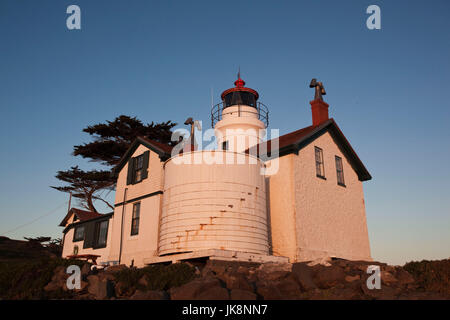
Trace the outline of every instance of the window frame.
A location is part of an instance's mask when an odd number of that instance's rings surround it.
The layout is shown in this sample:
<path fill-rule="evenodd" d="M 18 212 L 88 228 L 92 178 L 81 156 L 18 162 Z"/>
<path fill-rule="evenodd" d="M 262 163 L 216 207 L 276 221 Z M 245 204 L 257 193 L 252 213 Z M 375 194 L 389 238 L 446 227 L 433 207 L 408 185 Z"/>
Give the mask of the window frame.
<path fill-rule="evenodd" d="M 134 162 L 133 167 L 133 182 L 136 183 L 143 181 L 143 175 L 144 159 L 144 154 L 142 154 L 138 156 L 133 158 Z M 140 162 L 140 168 L 138 165 Z M 138 174 L 139 176 L 139 181 L 138 178 Z"/>
<path fill-rule="evenodd" d="M 95 223 L 94 242 L 93 248 L 96 249 L 101 248 L 105 248 L 107 245 L 107 241 L 109 225 L 109 220 L 102 220 Z M 101 233 L 101 225 L 102 223 L 106 223 L 106 230 L 104 244 L 100 244 L 99 242 Z"/>
<path fill-rule="evenodd" d="M 315 146 L 314 148 L 315 152 L 315 161 L 316 173 L 316 177 L 326 180 L 325 174 L 325 170 L 323 153 L 323 149 L 322 149 L 319 147 Z M 320 159 L 318 160 L 317 156 L 319 153 Z"/>
<path fill-rule="evenodd" d="M 77 242 L 82 241 L 85 239 L 85 235 L 86 229 L 84 225 L 79 225 L 81 226 L 76 226 L 74 229 L 73 242 Z M 77 235 L 77 230 L 80 230 L 78 229 L 83 229 L 83 233 L 82 237 L 78 238 Z"/>
<path fill-rule="evenodd" d="M 342 158 L 336 155 L 335 156 L 335 160 L 337 179 L 337 183 L 339 186 L 346 187 L 345 182 L 345 178 L 344 174 L 343 163 Z M 340 169 L 339 167 L 340 164 Z"/>
<path fill-rule="evenodd" d="M 135 202 L 137 203 L 133 203 L 132 215 L 131 226 L 131 230 L 130 234 L 131 236 L 135 236 L 139 234 L 140 213 L 141 206 L 141 202 Z M 138 208 L 138 210 L 134 210 L 137 208 Z M 137 211 L 137 215 L 135 215 L 136 213 Z M 137 220 L 137 224 L 136 222 Z"/>
<path fill-rule="evenodd" d="M 222 142 L 222 150 L 224 151 L 228 151 L 229 148 L 229 144 L 228 140 L 226 140 Z"/>

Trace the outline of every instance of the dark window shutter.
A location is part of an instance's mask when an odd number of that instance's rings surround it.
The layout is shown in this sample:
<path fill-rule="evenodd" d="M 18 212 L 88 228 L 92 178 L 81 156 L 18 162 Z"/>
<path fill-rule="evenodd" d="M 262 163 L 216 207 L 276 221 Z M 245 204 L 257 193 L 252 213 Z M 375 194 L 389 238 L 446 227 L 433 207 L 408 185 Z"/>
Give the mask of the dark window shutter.
<path fill-rule="evenodd" d="M 127 185 L 129 185 L 133 183 L 134 167 L 134 158 L 130 158 L 130 160 L 128 162 L 128 166 L 127 181 Z"/>
<path fill-rule="evenodd" d="M 143 155 L 143 160 L 142 175 L 142 179 L 144 179 L 148 177 L 148 173 L 149 159 L 149 151 L 146 151 Z"/>
<path fill-rule="evenodd" d="M 89 222 L 85 224 L 85 237 L 84 239 L 83 248 L 92 248 L 94 244 L 95 230 L 95 222 Z"/>

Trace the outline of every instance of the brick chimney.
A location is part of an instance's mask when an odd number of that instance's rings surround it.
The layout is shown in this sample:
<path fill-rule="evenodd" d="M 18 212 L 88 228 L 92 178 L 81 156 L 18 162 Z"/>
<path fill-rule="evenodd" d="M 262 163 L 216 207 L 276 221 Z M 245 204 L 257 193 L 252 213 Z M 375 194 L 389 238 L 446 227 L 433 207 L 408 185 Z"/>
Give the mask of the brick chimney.
<path fill-rule="evenodd" d="M 327 103 L 320 99 L 316 99 L 312 101 L 310 101 L 312 114 L 312 118 L 313 126 L 316 126 L 328 120 L 329 118 L 328 109 L 329 105 Z"/>

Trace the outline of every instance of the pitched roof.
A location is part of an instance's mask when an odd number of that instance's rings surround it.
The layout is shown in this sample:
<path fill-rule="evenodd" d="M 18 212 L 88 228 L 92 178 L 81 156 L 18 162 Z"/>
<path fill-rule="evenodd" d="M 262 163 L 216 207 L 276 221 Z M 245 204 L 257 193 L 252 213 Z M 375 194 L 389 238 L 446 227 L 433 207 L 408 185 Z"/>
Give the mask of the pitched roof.
<path fill-rule="evenodd" d="M 162 161 L 166 160 L 170 158 L 173 147 L 168 145 L 148 138 L 143 136 L 138 136 L 133 142 L 125 153 L 122 157 L 118 164 L 112 171 L 113 175 L 117 176 L 120 171 L 128 161 L 140 144 L 145 146 L 154 152 L 157 153 Z"/>
<path fill-rule="evenodd" d="M 71 208 L 66 215 L 59 225 L 60 226 L 65 226 L 68 220 L 72 214 L 75 214 L 78 218 L 80 222 L 81 222 L 97 218 L 98 217 L 102 216 L 104 215 L 96 212 L 87 211 L 75 208 Z"/>
<path fill-rule="evenodd" d="M 246 150 L 246 153 L 254 154 L 261 158 L 268 160 L 273 158 L 272 153 L 274 151 L 278 151 L 278 157 L 292 153 L 298 153 L 299 150 L 313 141 L 324 133 L 329 132 L 343 153 L 347 158 L 349 162 L 357 174 L 360 181 L 370 180 L 372 178 L 370 174 L 334 120 L 335 119 L 330 119 L 318 125 L 306 127 L 281 136 L 275 139 L 270 140 L 265 143 L 264 142 Z M 272 142 L 278 140 L 278 148 L 272 150 Z"/>

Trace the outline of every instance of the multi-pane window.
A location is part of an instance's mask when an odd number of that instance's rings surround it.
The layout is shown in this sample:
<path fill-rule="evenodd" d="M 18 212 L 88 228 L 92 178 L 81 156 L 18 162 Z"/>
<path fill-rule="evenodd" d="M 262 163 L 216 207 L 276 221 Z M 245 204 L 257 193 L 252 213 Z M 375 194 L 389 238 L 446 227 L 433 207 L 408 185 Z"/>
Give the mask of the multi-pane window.
<path fill-rule="evenodd" d="M 95 231 L 96 237 L 96 247 L 104 247 L 106 246 L 108 227 L 108 222 L 106 219 L 105 221 L 97 222 L 95 228 L 96 226 L 96 233 Z"/>
<path fill-rule="evenodd" d="M 137 156 L 139 157 L 134 158 L 135 163 L 134 166 L 134 177 L 135 183 L 140 182 L 142 179 L 143 160 L 143 155 Z"/>
<path fill-rule="evenodd" d="M 321 178 L 325 178 L 325 174 L 323 156 L 323 152 L 321 148 L 317 147 L 315 147 L 315 154 L 316 172 L 316 176 Z"/>
<path fill-rule="evenodd" d="M 132 222 L 131 225 L 131 235 L 137 235 L 139 232 L 139 228 L 140 210 L 140 202 L 133 204 Z"/>
<path fill-rule="evenodd" d="M 337 181 L 338 185 L 345 186 L 344 174 L 343 169 L 342 158 L 338 157 L 340 156 L 335 156 L 336 163 Z"/>
<path fill-rule="evenodd" d="M 84 240 L 84 233 L 85 229 L 84 226 L 80 226 L 75 228 L 73 241 L 79 241 Z"/>

